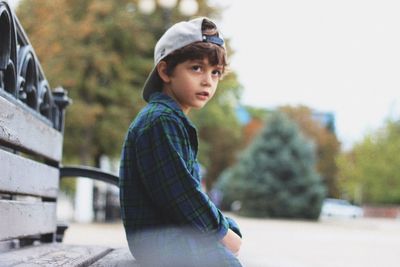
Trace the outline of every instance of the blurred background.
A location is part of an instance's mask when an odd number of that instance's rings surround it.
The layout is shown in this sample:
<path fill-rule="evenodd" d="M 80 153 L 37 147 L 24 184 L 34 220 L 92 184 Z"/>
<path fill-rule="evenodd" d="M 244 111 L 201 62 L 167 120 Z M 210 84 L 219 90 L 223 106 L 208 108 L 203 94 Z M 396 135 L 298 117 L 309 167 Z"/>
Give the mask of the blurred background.
<path fill-rule="evenodd" d="M 74 103 L 67 108 L 63 158 L 64 163 L 96 166 L 117 174 L 121 148 L 126 131 L 136 114 L 146 104 L 141 98 L 141 88 L 153 65 L 153 51 L 156 41 L 169 26 L 176 22 L 198 16 L 207 16 L 217 21 L 226 39 L 231 66 L 229 74 L 221 81 L 215 98 L 202 110 L 192 110 L 190 118 L 198 128 L 200 142 L 199 161 L 202 166 L 204 188 L 215 203 L 238 220 L 248 234 L 241 257 L 246 266 L 397 266 L 394 248 L 399 246 L 400 222 L 400 112 L 399 104 L 400 36 L 395 34 L 400 24 L 400 4 L 395 0 L 373 1 L 350 0 L 333 2 L 310 0 L 303 1 L 153 0 L 7 0 L 15 11 L 31 42 L 52 87 L 64 86 Z M 105 233 L 108 228 L 116 244 L 125 244 L 120 218 L 118 188 L 99 182 L 79 178 L 62 180 L 58 211 L 59 219 L 73 223 L 66 235 L 66 242 L 79 242 L 79 229 L 86 233 L 92 229 Z M 100 243 L 95 232 L 89 240 Z M 88 222 L 97 227 L 85 228 Z"/>

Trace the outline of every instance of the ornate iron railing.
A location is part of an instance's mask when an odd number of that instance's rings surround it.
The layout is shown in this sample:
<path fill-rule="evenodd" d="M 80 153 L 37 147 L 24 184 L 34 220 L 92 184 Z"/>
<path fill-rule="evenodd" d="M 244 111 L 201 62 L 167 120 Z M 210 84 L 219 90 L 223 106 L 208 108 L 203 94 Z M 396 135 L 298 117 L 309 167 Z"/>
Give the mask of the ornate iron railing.
<path fill-rule="evenodd" d="M 65 109 L 71 101 L 68 97 L 66 91 L 61 87 L 57 87 L 52 91 L 34 51 L 17 17 L 6 2 L 0 0 L 0 97 L 3 97 L 35 115 L 35 116 L 56 129 L 63 133 Z M 60 165 L 60 178 L 71 177 L 86 177 L 118 185 L 118 177 L 112 174 L 107 173 L 97 168 L 82 166 L 64 166 Z"/>
<path fill-rule="evenodd" d="M 70 102 L 66 92 L 63 88 L 59 87 L 52 91 L 39 62 L 32 46 L 18 19 L 5 1 L 0 1 L 0 95 L 17 104 L 22 106 L 59 131 L 63 131 L 64 117 L 64 112 L 66 107 Z"/>

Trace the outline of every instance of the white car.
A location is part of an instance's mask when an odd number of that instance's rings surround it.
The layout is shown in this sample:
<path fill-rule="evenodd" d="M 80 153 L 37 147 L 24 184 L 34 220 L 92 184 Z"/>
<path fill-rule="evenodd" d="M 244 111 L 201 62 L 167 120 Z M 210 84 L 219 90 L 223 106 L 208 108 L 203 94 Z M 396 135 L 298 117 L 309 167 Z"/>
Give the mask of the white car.
<path fill-rule="evenodd" d="M 353 218 L 358 218 L 363 216 L 363 210 L 361 207 L 350 204 L 348 201 L 340 199 L 336 199 L 328 198 L 329 199 L 325 199 L 323 203 L 321 212 L 321 216 L 326 217 L 332 217 Z"/>

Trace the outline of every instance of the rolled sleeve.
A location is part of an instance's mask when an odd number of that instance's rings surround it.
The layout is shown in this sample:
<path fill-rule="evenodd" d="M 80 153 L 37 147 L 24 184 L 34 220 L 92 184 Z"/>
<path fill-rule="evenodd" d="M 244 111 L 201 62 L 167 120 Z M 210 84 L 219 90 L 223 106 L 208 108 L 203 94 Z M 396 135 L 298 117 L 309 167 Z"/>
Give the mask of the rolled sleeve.
<path fill-rule="evenodd" d="M 166 116 L 161 116 L 149 127 L 145 129 L 136 141 L 137 165 L 139 169 L 140 177 L 151 199 L 158 208 L 173 222 L 179 225 L 190 225 L 204 233 L 214 234 L 218 239 L 222 239 L 226 234 L 228 230 L 229 224 L 218 208 L 213 204 L 206 194 L 201 191 L 200 182 L 191 173 L 187 164 L 190 150 L 185 142 L 188 138 L 188 134 L 183 126 L 173 118 Z"/>
<path fill-rule="evenodd" d="M 239 226 L 233 219 L 229 217 L 225 217 L 228 222 L 229 226 L 229 230 L 230 229 L 234 232 L 240 237 L 242 238 L 242 236 Z"/>

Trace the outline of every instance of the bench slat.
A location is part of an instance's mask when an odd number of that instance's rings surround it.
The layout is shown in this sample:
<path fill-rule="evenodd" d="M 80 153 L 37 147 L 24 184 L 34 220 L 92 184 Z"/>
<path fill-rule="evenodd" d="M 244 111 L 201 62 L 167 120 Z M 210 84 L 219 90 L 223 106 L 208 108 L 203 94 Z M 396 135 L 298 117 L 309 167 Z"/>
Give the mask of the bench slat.
<path fill-rule="evenodd" d="M 0 149 L 0 192 L 7 192 L 21 194 L 26 194 L 51 198 L 56 198 L 57 196 L 59 184 L 59 170 L 56 168 L 50 167 L 44 164 L 39 163 L 5 151 Z"/>
<path fill-rule="evenodd" d="M 88 246 L 66 245 L 59 243 L 48 244 L 15 250 L 7 253 L 0 254 L 0 266 L 43 266 L 41 267 L 50 266 L 64 266 L 68 267 L 77 266 L 88 266 L 102 257 L 112 250 L 109 248 L 94 246 Z"/>
<path fill-rule="evenodd" d="M 55 161 L 60 162 L 62 155 L 62 141 L 63 139 L 62 134 L 34 116 L 34 115 L 18 105 L 9 101 L 0 95 L 0 141 L 38 154 Z"/>
<path fill-rule="evenodd" d="M 119 248 L 114 250 L 108 254 L 104 257 L 94 263 L 95 264 L 89 265 L 92 267 L 139 267 L 139 265 L 130 253 L 129 248 Z"/>
<path fill-rule="evenodd" d="M 54 232 L 56 231 L 56 203 L 48 202 L 27 202 L 7 200 L 0 200 L 0 212 L 1 216 L 0 223 L 0 241 L 3 240 L 37 234 L 42 234 Z"/>

